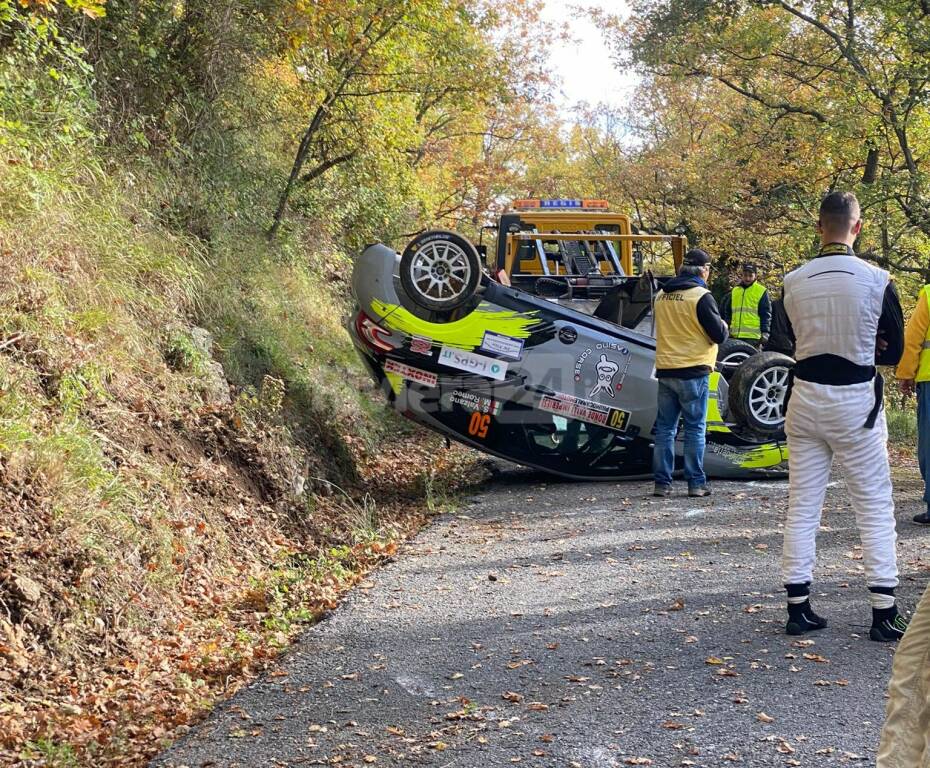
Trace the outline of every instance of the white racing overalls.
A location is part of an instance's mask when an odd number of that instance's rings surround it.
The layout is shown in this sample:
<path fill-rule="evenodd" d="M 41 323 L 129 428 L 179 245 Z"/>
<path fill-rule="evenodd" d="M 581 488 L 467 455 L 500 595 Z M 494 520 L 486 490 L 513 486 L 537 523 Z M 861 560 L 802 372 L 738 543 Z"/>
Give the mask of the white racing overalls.
<path fill-rule="evenodd" d="M 812 581 L 817 533 L 834 456 L 843 469 L 862 544 L 863 562 L 868 587 L 895 587 L 898 582 L 894 509 L 886 445 L 887 430 L 884 412 L 878 413 L 873 429 L 864 429 L 863 424 L 874 401 L 874 387 L 872 382 L 840 386 L 825 385 L 795 379 L 788 407 L 786 426 L 789 450 L 789 508 L 784 532 L 783 575 L 785 584 L 802 584 Z"/>
<path fill-rule="evenodd" d="M 862 542 L 863 560 L 868 586 L 880 590 L 869 594 L 874 608 L 889 608 L 895 601 L 885 588 L 894 588 L 898 582 L 894 509 L 886 444 L 887 427 L 875 378 L 876 335 L 889 274 L 856 257 L 846 246 L 827 246 L 821 254 L 785 277 L 784 303 L 796 340 L 797 365 L 787 410 L 786 430 L 789 450 L 789 503 L 784 537 L 783 574 L 785 584 L 803 585 L 812 582 L 817 532 L 834 456 L 843 467 Z M 837 380 L 837 371 L 853 370 L 849 380 Z"/>
<path fill-rule="evenodd" d="M 892 677 L 888 690 L 889 698 L 886 709 L 886 717 L 877 758 L 876 768 L 930 768 L 930 587 L 927 587 L 907 630 L 899 644 L 894 657 Z"/>

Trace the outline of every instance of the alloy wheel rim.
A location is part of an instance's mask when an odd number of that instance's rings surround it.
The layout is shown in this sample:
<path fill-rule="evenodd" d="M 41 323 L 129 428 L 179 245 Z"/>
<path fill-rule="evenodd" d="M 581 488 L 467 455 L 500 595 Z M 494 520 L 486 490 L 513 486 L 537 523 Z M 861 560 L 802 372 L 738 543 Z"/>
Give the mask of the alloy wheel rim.
<path fill-rule="evenodd" d="M 443 242 L 434 242 L 423 246 L 417 253 L 412 261 L 410 269 L 412 282 L 421 294 L 432 299 L 447 301 L 455 299 L 465 292 L 471 276 L 471 267 L 465 251 L 453 243 Z"/>
<path fill-rule="evenodd" d="M 744 351 L 735 351 L 726 355 L 719 360 L 719 365 L 725 368 L 736 368 L 749 358 L 750 354 Z"/>
<path fill-rule="evenodd" d="M 784 421 L 784 401 L 787 385 L 789 370 L 786 366 L 774 366 L 765 370 L 754 379 L 749 390 L 749 409 L 754 419 L 767 426 L 776 426 Z"/>

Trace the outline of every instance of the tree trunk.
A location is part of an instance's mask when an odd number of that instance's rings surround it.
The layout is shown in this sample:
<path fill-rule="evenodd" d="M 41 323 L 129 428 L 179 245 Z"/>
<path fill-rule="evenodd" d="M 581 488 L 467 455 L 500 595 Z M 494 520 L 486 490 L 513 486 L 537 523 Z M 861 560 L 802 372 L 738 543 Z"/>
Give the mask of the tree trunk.
<path fill-rule="evenodd" d="M 280 227 L 287 204 L 294 185 L 299 175 L 308 154 L 313 135 L 311 126 L 304 133 L 298 148 L 292 168 L 286 184 L 281 193 L 272 223 L 267 233 L 267 237 L 269 241 L 275 238 Z"/>

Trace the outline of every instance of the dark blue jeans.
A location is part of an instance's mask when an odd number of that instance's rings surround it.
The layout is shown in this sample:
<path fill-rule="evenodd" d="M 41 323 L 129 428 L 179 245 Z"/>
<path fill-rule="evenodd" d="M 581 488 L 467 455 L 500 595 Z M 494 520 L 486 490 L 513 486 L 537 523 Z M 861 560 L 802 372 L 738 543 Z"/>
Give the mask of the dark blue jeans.
<path fill-rule="evenodd" d="M 918 451 L 919 469 L 925 485 L 923 498 L 930 510 L 930 487 L 928 487 L 928 474 L 930 474 L 930 382 L 919 382 L 917 386 Z"/>
<path fill-rule="evenodd" d="M 709 375 L 691 379 L 664 378 L 658 379 L 658 403 L 655 427 L 655 446 L 653 460 L 654 479 L 656 484 L 671 485 L 674 470 L 675 450 L 675 439 L 678 427 L 679 416 L 683 417 L 684 442 L 684 476 L 690 488 L 702 486 L 706 483 L 703 465 L 709 382 Z"/>

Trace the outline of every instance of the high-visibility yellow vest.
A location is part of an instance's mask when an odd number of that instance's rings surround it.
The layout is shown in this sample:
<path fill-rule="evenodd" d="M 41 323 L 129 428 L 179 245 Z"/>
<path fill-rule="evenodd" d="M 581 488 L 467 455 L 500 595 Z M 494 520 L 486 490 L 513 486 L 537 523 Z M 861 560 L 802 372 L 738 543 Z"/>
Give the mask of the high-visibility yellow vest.
<path fill-rule="evenodd" d="M 667 293 L 660 291 L 655 302 L 656 338 L 656 369 L 663 370 L 690 368 L 696 366 L 706 366 L 712 370 L 716 364 L 717 345 L 710 340 L 697 317 L 697 304 L 709 291 L 705 288 L 696 286 L 689 289 Z"/>
<path fill-rule="evenodd" d="M 918 382 L 923 382 L 930 381 L 930 323 L 928 327 L 919 357 L 918 369 L 915 380 Z M 922 300 L 928 302 L 928 311 L 930 311 L 930 285 L 925 285 L 922 289 L 918 301 Z"/>
<path fill-rule="evenodd" d="M 766 290 L 759 282 L 755 282 L 747 288 L 740 285 L 733 288 L 731 294 L 731 316 L 730 333 L 732 337 L 757 341 L 761 339 L 761 324 L 759 314 L 759 304 Z"/>

